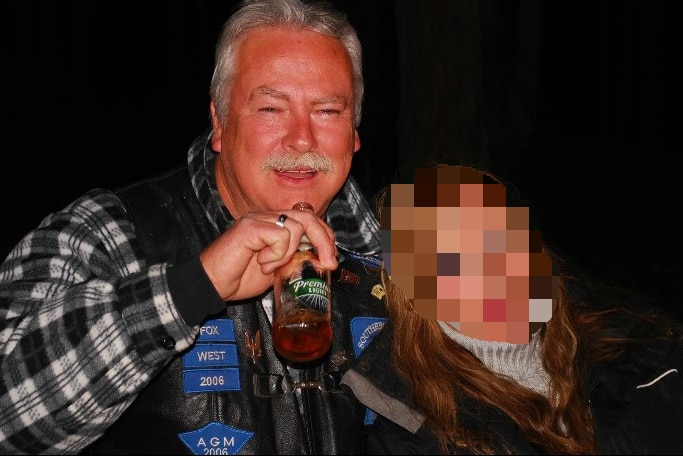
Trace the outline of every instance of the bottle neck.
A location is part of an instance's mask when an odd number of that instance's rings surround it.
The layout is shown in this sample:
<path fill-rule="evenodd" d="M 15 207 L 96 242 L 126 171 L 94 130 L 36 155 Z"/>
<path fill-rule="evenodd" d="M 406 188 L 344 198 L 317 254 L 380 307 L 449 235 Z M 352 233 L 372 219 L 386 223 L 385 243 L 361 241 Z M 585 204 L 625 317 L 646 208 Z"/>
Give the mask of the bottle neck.
<path fill-rule="evenodd" d="M 314 248 L 312 244 L 310 242 L 307 236 L 304 233 L 301 238 L 298 248 L 299 251 L 306 251 L 313 250 Z"/>
<path fill-rule="evenodd" d="M 298 202 L 293 205 L 292 210 L 298 210 L 306 212 L 314 212 L 314 208 L 310 203 L 304 202 Z M 305 235 L 306 234 L 302 235 L 298 249 L 300 251 L 308 251 L 314 249 L 307 236 Z"/>

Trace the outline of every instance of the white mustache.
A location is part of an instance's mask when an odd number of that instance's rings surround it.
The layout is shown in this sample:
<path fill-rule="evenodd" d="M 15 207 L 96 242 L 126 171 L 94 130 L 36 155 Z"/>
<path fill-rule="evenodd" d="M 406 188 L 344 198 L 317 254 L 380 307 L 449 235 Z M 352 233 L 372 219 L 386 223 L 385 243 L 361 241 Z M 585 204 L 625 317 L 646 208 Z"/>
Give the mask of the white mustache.
<path fill-rule="evenodd" d="M 293 153 L 284 153 L 272 154 L 266 158 L 260 168 L 261 172 L 265 172 L 272 169 L 282 172 L 282 171 L 293 170 L 299 168 L 308 168 L 313 171 L 331 173 L 334 171 L 334 166 L 332 161 L 327 157 L 311 152 L 307 152 L 303 154 Z"/>

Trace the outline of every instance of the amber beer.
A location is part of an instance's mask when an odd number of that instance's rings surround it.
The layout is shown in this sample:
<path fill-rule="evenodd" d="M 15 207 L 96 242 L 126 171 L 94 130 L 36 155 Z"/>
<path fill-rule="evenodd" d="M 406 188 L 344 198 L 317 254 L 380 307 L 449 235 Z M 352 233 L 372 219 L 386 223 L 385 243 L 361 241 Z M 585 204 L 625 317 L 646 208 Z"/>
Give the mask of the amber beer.
<path fill-rule="evenodd" d="M 282 358 L 299 363 L 314 361 L 328 352 L 332 342 L 330 272 L 321 266 L 315 249 L 304 235 L 296 252 L 289 263 L 278 269 L 275 273 L 273 294 L 274 298 L 273 341 L 275 350 Z M 303 210 L 301 204 L 296 204 L 295 208 Z"/>
<path fill-rule="evenodd" d="M 319 312 L 306 309 L 300 309 L 287 316 L 278 320 L 273 327 L 273 339 L 275 348 L 278 354 L 284 358 L 296 362 L 307 362 L 320 358 L 329 350 L 332 340 L 332 330 L 329 320 Z"/>

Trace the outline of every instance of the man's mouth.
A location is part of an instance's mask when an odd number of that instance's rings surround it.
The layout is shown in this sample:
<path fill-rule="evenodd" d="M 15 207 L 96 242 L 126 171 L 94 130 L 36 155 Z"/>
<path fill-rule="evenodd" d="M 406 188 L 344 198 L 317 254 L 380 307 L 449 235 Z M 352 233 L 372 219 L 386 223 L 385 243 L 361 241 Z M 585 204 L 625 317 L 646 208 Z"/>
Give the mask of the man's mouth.
<path fill-rule="evenodd" d="M 310 169 L 308 170 L 276 170 L 277 173 L 284 175 L 288 177 L 297 179 L 310 177 L 314 175 L 317 171 Z"/>

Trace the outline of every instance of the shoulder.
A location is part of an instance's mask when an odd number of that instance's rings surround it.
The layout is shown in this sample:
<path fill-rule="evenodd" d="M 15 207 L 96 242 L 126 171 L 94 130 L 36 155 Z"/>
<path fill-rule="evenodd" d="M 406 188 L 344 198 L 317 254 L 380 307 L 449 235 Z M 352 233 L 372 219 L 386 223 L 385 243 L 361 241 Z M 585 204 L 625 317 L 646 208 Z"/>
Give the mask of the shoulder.
<path fill-rule="evenodd" d="M 594 376 L 601 381 L 615 388 L 619 385 L 623 392 L 647 388 L 647 385 L 658 382 L 665 375 L 674 374 L 679 377 L 683 374 L 683 341 L 680 336 L 680 332 L 675 332 L 672 337 L 648 340 L 644 338 L 640 339 L 635 338 L 617 358 L 598 367 L 595 371 Z M 680 326 L 674 331 L 681 331 Z"/>
<path fill-rule="evenodd" d="M 683 441 L 680 437 L 680 431 L 683 427 L 683 344 L 679 341 L 662 341 L 643 343 L 636 349 L 630 350 L 621 357 L 603 368 L 599 371 L 595 387 L 590 396 L 598 438 L 602 446 L 607 445 L 602 451 L 622 453 L 677 454 L 683 453 Z"/>
<path fill-rule="evenodd" d="M 39 229 L 53 228 L 64 229 L 70 226 L 87 226 L 90 230 L 110 234 L 116 237 L 128 224 L 128 217 L 119 197 L 111 190 L 96 188 L 85 193 L 63 208 L 46 216 L 40 224 Z"/>

